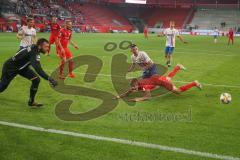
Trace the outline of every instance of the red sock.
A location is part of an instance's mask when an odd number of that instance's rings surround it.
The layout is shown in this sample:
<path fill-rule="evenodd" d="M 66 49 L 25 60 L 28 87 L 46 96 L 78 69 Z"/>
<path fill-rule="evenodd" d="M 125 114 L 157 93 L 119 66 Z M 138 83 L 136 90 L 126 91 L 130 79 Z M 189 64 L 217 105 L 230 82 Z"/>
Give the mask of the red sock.
<path fill-rule="evenodd" d="M 176 75 L 178 71 L 180 71 L 181 68 L 178 66 L 176 66 L 167 76 L 171 78 L 172 78 Z"/>
<path fill-rule="evenodd" d="M 186 85 L 182 86 L 179 88 L 181 92 L 184 92 L 192 88 L 193 87 L 197 86 L 196 82 L 192 82 Z"/>
<path fill-rule="evenodd" d="M 63 59 L 60 64 L 60 75 L 63 75 L 63 73 L 65 62 Z"/>
<path fill-rule="evenodd" d="M 71 60 L 69 60 L 68 64 L 69 62 L 69 73 L 72 73 L 73 69 L 73 61 Z"/>

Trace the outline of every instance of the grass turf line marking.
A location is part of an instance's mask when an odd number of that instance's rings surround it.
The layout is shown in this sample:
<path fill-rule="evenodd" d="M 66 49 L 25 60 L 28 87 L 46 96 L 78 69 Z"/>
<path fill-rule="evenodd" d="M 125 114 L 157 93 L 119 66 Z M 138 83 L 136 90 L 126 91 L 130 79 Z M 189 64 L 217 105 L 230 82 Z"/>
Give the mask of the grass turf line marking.
<path fill-rule="evenodd" d="M 205 51 L 197 50 L 195 50 L 199 52 L 197 53 L 193 53 L 194 51 L 189 52 L 188 50 L 185 51 L 180 49 L 179 51 L 177 50 L 174 52 L 179 53 L 189 54 L 200 55 L 214 56 L 218 56 L 231 57 L 239 57 L 239 55 L 235 55 L 231 54 L 227 55 L 229 54 L 219 54 L 221 53 L 223 52 L 212 52 L 212 55 L 211 52 L 208 51 L 208 53 Z M 154 51 L 159 52 L 159 50 L 151 49 L 148 50 L 147 48 L 146 51 Z M 202 52 L 204 53 L 199 53 Z"/>
<path fill-rule="evenodd" d="M 217 87 L 235 88 L 239 88 L 240 90 L 240 86 L 234 85 L 219 84 L 215 84 L 203 83 L 199 82 L 204 86 Z M 83 75 L 87 74 L 88 75 L 96 75 L 104 77 L 112 77 L 110 76 L 122 78 L 123 76 L 116 75 L 102 74 L 96 74 L 88 73 L 74 72 L 76 74 Z M 190 82 L 184 81 L 174 81 L 172 82 L 185 84 L 187 83 L 191 83 Z M 135 77 L 126 77 L 129 78 L 137 78 Z M 47 71 L 49 71 L 48 69 Z"/>
<path fill-rule="evenodd" d="M 180 53 L 192 54 L 197 55 L 218 56 L 233 57 L 239 57 L 239 55 L 230 54 L 234 52 L 233 50 L 233 52 L 229 51 L 213 51 L 209 50 L 211 51 L 203 50 L 197 50 L 182 48 L 177 48 L 175 52 Z M 164 54 L 164 47 L 162 48 L 158 49 L 160 50 L 156 49 L 143 49 L 145 48 L 141 49 L 145 51 L 150 51 L 163 52 Z M 91 47 L 91 49 L 102 49 L 102 47 Z M 222 54 L 220 53 L 224 53 L 223 52 L 227 54 Z M 192 53 L 194 52 L 199 52 L 197 53 Z M 122 53 L 126 53 L 124 52 L 119 52 Z M 127 52 L 129 52 L 128 50 Z M 191 53 L 188 53 L 189 52 Z M 201 52 L 203 53 L 200 53 Z M 211 54 L 212 53 L 214 54 Z"/>
<path fill-rule="evenodd" d="M 22 124 L 15 123 L 3 121 L 0 121 L 0 125 L 17 128 L 26 129 L 34 131 L 42 132 L 51 133 L 57 134 L 70 136 L 74 137 L 78 137 L 88 139 L 102 141 L 112 142 L 120 144 L 124 144 L 128 145 L 141 147 L 146 148 L 155 149 L 163 151 L 167 151 L 184 154 L 201 157 L 211 158 L 215 159 L 228 160 L 240 160 L 240 158 L 239 157 L 235 157 L 217 154 L 210 153 L 197 151 L 185 149 L 183 148 L 173 147 L 156 144 L 142 142 L 116 138 L 100 136 L 93 135 L 80 133 L 67 131 L 61 130 L 52 129 L 48 129 L 40 127 Z"/>

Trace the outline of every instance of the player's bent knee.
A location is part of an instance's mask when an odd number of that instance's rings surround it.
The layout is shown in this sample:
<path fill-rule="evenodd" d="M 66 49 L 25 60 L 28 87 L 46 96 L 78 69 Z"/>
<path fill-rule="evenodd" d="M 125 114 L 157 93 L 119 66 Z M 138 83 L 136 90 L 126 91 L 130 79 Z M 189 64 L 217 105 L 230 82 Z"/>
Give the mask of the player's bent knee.
<path fill-rule="evenodd" d="M 38 86 L 40 84 L 41 80 L 39 77 L 35 77 L 37 78 L 32 79 L 32 83 L 34 86 Z"/>
<path fill-rule="evenodd" d="M 167 76 L 166 78 L 168 81 L 172 81 L 172 78 Z"/>
<path fill-rule="evenodd" d="M 74 57 L 67 57 L 67 60 L 70 61 L 71 60 L 72 62 L 73 58 Z"/>
<path fill-rule="evenodd" d="M 64 62 L 66 62 L 66 57 L 62 57 L 61 60 Z"/>
<path fill-rule="evenodd" d="M 7 87 L 7 85 L 4 85 L 0 84 L 0 93 L 4 91 L 5 91 L 5 90 Z"/>
<path fill-rule="evenodd" d="M 180 93 L 181 95 L 181 90 L 174 86 L 172 90 L 172 92 L 179 95 Z"/>
<path fill-rule="evenodd" d="M 0 85 L 0 93 L 4 91 L 3 87 Z"/>

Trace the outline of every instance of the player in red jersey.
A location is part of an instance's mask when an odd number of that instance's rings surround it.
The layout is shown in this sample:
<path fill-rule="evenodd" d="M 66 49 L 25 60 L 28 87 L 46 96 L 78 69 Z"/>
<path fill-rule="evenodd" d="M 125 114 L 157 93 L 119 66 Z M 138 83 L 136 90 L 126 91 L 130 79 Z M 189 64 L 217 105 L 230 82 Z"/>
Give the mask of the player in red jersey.
<path fill-rule="evenodd" d="M 234 43 L 234 31 L 231 27 L 228 34 L 228 46 L 230 44 L 230 40 L 233 46 Z"/>
<path fill-rule="evenodd" d="M 49 25 L 51 30 L 51 34 L 49 38 L 49 44 L 50 44 L 49 48 L 48 55 L 50 54 L 51 46 L 53 44 L 57 45 L 56 46 L 56 52 L 59 57 L 60 52 L 59 54 L 60 49 L 58 43 L 58 38 L 59 32 L 61 28 L 59 24 L 57 22 L 57 17 L 53 16 L 51 19 L 51 20 L 52 21 L 47 24 Z"/>
<path fill-rule="evenodd" d="M 76 76 L 72 73 L 73 69 L 73 65 L 72 54 L 68 48 L 68 43 L 69 43 L 74 46 L 74 48 L 78 50 L 79 48 L 72 40 L 72 22 L 70 20 L 66 20 L 65 23 L 65 27 L 60 30 L 58 38 L 59 41 L 58 44 L 61 51 L 60 52 L 61 63 L 60 64 L 60 73 L 59 78 L 61 79 L 65 79 L 64 74 L 63 72 L 66 61 L 68 61 L 69 72 L 68 76 L 71 78 L 73 78 Z"/>
<path fill-rule="evenodd" d="M 179 87 L 179 88 L 175 86 L 172 82 L 172 79 L 181 69 L 185 70 L 184 66 L 180 64 L 178 64 L 172 71 L 165 76 L 155 75 L 149 78 L 139 80 L 135 78 L 131 80 L 130 86 L 131 86 L 129 90 L 126 92 L 114 98 L 117 99 L 122 98 L 128 96 L 130 95 L 128 94 L 138 91 L 142 91 L 144 92 L 144 96 L 142 97 L 131 99 L 128 101 L 136 101 L 134 102 L 142 101 L 150 99 L 151 95 L 151 91 L 159 87 L 163 87 L 168 90 L 176 94 L 180 94 L 192 88 L 192 87 L 196 87 L 200 89 L 202 89 L 202 85 L 197 81 L 192 82 L 186 85 Z"/>
<path fill-rule="evenodd" d="M 144 28 L 144 38 L 147 39 L 148 39 L 148 27 L 146 25 Z"/>

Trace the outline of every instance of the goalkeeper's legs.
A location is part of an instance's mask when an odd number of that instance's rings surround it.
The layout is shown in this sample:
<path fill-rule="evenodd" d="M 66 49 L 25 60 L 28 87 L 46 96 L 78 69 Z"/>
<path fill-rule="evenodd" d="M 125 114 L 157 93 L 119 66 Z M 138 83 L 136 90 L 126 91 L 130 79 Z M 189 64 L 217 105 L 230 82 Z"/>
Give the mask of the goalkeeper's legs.
<path fill-rule="evenodd" d="M 25 69 L 18 74 L 25 78 L 31 81 L 32 83 L 30 88 L 30 92 L 28 104 L 30 106 L 34 106 L 39 107 L 43 105 L 41 104 L 39 104 L 35 102 L 35 97 L 37 93 L 40 82 L 40 79 L 36 73 L 32 70 L 28 68 L 26 69 Z"/>
<path fill-rule="evenodd" d="M 12 73 L 8 71 L 6 66 L 4 64 L 2 71 L 2 75 L 0 79 L 0 93 L 5 91 L 9 85 L 16 75 L 16 73 Z"/>
<path fill-rule="evenodd" d="M 0 80 L 0 93 L 5 91 L 9 85 L 11 81 L 10 79 L 6 79 L 8 78 L 4 75 L 3 74 Z"/>
<path fill-rule="evenodd" d="M 30 81 L 32 81 L 32 84 L 30 90 L 29 105 L 33 104 L 35 101 L 35 97 L 37 93 L 40 82 L 40 78 L 38 77 L 36 77 Z"/>

